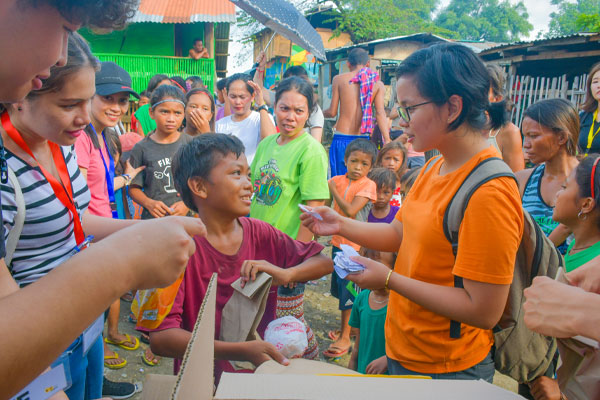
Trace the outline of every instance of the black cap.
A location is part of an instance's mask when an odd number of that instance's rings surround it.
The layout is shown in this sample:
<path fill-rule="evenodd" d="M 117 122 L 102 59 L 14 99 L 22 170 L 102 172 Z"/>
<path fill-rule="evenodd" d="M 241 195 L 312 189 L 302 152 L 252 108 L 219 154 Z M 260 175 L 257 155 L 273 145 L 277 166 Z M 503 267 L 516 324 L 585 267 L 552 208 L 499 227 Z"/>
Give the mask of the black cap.
<path fill-rule="evenodd" d="M 139 94 L 132 89 L 131 86 L 132 81 L 129 73 L 114 62 L 101 62 L 100 70 L 96 72 L 96 93 L 103 96 L 115 94 L 116 93 L 127 92 L 139 99 L 140 98 Z"/>

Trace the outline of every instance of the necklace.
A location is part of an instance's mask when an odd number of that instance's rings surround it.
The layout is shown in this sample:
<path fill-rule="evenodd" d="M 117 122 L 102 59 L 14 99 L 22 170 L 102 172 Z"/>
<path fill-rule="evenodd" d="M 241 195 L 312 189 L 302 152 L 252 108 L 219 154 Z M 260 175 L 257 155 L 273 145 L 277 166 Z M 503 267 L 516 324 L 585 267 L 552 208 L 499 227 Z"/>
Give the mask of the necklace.
<path fill-rule="evenodd" d="M 389 298 L 387 298 L 383 300 L 380 301 L 375 299 L 375 295 L 373 295 L 373 297 L 371 299 L 374 303 L 379 304 L 384 304 L 388 302 Z"/>
<path fill-rule="evenodd" d="M 575 248 L 572 248 L 571 251 L 577 251 L 586 249 L 592 246 L 593 245 L 589 245 L 587 246 Z"/>

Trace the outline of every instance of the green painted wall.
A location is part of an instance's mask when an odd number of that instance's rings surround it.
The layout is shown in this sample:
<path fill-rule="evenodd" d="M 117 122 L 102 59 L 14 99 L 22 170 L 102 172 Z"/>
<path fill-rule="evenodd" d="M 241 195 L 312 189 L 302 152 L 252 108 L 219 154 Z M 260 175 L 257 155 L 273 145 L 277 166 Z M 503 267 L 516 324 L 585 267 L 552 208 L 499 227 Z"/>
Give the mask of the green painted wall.
<path fill-rule="evenodd" d="M 94 53 L 111 53 L 168 56 L 187 56 L 189 50 L 193 45 L 194 37 L 204 38 L 204 23 L 184 24 L 138 23 L 129 25 L 125 30 L 117 31 L 107 34 L 95 34 L 86 28 L 79 31 L 89 42 Z M 177 54 L 176 48 L 180 49 L 181 53 Z"/>

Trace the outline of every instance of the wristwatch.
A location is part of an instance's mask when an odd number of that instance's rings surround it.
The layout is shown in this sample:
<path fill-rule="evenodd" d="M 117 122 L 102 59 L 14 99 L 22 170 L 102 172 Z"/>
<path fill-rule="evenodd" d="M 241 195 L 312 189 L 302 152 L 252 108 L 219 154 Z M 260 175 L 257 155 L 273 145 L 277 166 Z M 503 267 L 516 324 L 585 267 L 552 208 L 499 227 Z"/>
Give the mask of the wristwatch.
<path fill-rule="evenodd" d="M 257 111 L 259 112 L 263 110 L 268 111 L 268 106 L 265 104 L 262 105 L 258 107 L 257 106 Z"/>

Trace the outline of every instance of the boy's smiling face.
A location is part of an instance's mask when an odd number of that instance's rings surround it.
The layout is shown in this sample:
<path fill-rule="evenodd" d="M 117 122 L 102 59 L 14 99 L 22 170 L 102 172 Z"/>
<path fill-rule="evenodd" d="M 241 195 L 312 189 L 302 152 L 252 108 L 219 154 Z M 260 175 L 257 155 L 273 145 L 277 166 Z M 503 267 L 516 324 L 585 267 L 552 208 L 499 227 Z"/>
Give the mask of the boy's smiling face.
<path fill-rule="evenodd" d="M 216 210 L 222 210 L 234 214 L 235 218 L 248 215 L 250 212 L 251 198 L 253 189 L 250 178 L 250 169 L 247 162 L 246 156 L 242 154 L 237 158 L 235 154 L 231 153 L 220 158 L 210 172 L 209 179 L 205 183 L 206 193 L 203 205 L 207 205 Z"/>

